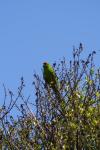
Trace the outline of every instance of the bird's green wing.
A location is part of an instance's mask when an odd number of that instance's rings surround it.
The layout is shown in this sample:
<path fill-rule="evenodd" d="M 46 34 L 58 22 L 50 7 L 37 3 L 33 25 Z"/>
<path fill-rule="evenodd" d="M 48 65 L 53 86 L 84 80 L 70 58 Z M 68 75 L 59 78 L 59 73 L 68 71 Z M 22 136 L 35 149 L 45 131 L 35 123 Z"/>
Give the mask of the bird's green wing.
<path fill-rule="evenodd" d="M 53 85 L 57 83 L 57 77 L 54 70 L 50 64 L 46 63 L 44 63 L 43 68 L 44 69 L 43 72 L 43 76 L 46 83 L 50 85 Z"/>

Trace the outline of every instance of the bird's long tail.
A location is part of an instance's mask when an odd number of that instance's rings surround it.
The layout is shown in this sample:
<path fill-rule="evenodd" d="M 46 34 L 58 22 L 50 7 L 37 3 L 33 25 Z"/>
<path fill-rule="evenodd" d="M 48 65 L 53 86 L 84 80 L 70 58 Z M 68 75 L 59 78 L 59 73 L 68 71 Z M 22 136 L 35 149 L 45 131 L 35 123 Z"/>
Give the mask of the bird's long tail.
<path fill-rule="evenodd" d="M 65 117 L 66 112 L 65 114 L 66 110 L 66 104 L 65 100 L 62 96 L 59 90 L 58 86 L 53 86 L 52 88 L 54 92 L 58 105 L 58 108 L 61 114 L 63 114 Z"/>

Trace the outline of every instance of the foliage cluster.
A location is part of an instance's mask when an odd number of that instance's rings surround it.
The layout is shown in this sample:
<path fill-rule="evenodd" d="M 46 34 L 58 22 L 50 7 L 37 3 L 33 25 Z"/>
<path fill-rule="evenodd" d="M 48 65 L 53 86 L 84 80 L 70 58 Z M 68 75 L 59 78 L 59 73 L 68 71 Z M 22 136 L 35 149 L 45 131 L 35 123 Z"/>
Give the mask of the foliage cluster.
<path fill-rule="evenodd" d="M 16 99 L 13 95 L 12 91 L 9 91 L 10 103 L 8 108 L 5 103 L 6 99 L 6 90 L 4 86 L 5 92 L 5 98 L 4 103 L 0 110 L 0 149 L 19 150 L 64 150 L 82 150 L 80 149 L 89 150 L 99 150 L 100 142 L 100 118 L 99 120 L 100 114 L 100 69 L 97 69 L 94 64 L 94 55 L 96 52 L 94 51 L 90 54 L 88 56 L 85 60 L 82 60 L 81 55 L 84 50 L 82 45 L 80 42 L 79 49 L 73 48 L 73 58 L 68 64 L 64 57 L 59 64 L 55 63 L 52 66 L 58 78 L 59 85 L 58 87 L 59 95 L 48 85 L 45 82 L 38 74 L 34 74 L 34 80 L 33 84 L 35 88 L 35 98 L 36 96 L 35 104 L 30 103 L 30 97 L 25 98 L 23 94 L 23 90 L 25 86 L 24 80 L 25 79 L 21 78 L 21 84 L 18 89 L 18 93 Z M 9 113 L 13 109 L 19 111 L 21 115 L 18 115 L 18 118 L 16 119 Z M 34 105 L 36 107 L 33 111 L 30 109 L 30 105 Z M 22 102 L 19 106 L 17 102 L 19 98 Z"/>

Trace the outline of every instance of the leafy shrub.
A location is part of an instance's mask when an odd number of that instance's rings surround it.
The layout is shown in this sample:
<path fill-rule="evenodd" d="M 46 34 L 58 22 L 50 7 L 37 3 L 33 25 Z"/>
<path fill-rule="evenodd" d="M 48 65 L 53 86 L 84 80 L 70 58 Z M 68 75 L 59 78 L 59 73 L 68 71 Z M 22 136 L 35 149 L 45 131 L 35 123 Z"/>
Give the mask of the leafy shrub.
<path fill-rule="evenodd" d="M 73 58 L 68 64 L 64 57 L 58 64 L 54 63 L 52 66 L 58 78 L 59 85 L 58 88 L 59 94 L 53 91 L 51 87 L 45 83 L 44 79 L 37 74 L 34 74 L 34 80 L 33 84 L 35 88 L 35 96 L 36 98 L 35 103 L 35 107 L 34 111 L 31 111 L 30 106 L 29 97 L 25 99 L 23 95 L 23 90 L 25 86 L 23 77 L 21 80 L 21 84 L 18 90 L 18 95 L 14 100 L 13 96 L 13 92 L 9 91 L 11 101 L 8 107 L 6 107 L 4 102 L 3 106 L 0 110 L 1 123 L 0 132 L 0 148 L 15 150 L 23 149 L 32 150 L 30 149 L 39 150 L 71 150 L 81 149 L 88 150 L 99 150 L 100 140 L 100 123 L 99 119 L 100 113 L 100 69 L 97 69 L 94 64 L 94 54 L 97 52 L 93 51 L 85 60 L 82 60 L 81 55 L 84 51 L 81 42 L 78 49 L 73 48 Z M 17 109 L 21 113 L 16 120 L 9 112 L 13 109 Z M 17 103 L 18 99 L 23 100 L 19 107 Z M 6 96 L 6 89 L 5 94 Z"/>

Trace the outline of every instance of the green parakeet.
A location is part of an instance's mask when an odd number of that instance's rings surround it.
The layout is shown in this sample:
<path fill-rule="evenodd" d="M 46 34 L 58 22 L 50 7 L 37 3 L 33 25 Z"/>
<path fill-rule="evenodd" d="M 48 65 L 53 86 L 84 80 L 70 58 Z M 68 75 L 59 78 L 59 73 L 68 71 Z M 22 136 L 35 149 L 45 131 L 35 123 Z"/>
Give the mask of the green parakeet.
<path fill-rule="evenodd" d="M 46 83 L 51 87 L 52 87 L 52 88 L 55 92 L 55 90 L 57 86 L 57 81 L 58 83 L 57 78 L 57 77 L 54 70 L 51 65 L 46 62 L 44 62 L 43 65 L 43 77 Z"/>
<path fill-rule="evenodd" d="M 43 65 L 43 77 L 46 83 L 47 84 L 52 88 L 58 101 L 59 101 L 59 108 L 60 106 L 62 110 L 60 110 L 60 111 L 63 115 L 64 111 L 66 105 L 64 100 L 61 96 L 60 92 L 59 91 L 59 85 L 60 87 L 59 82 L 57 76 L 52 66 L 46 62 L 44 62 Z"/>

